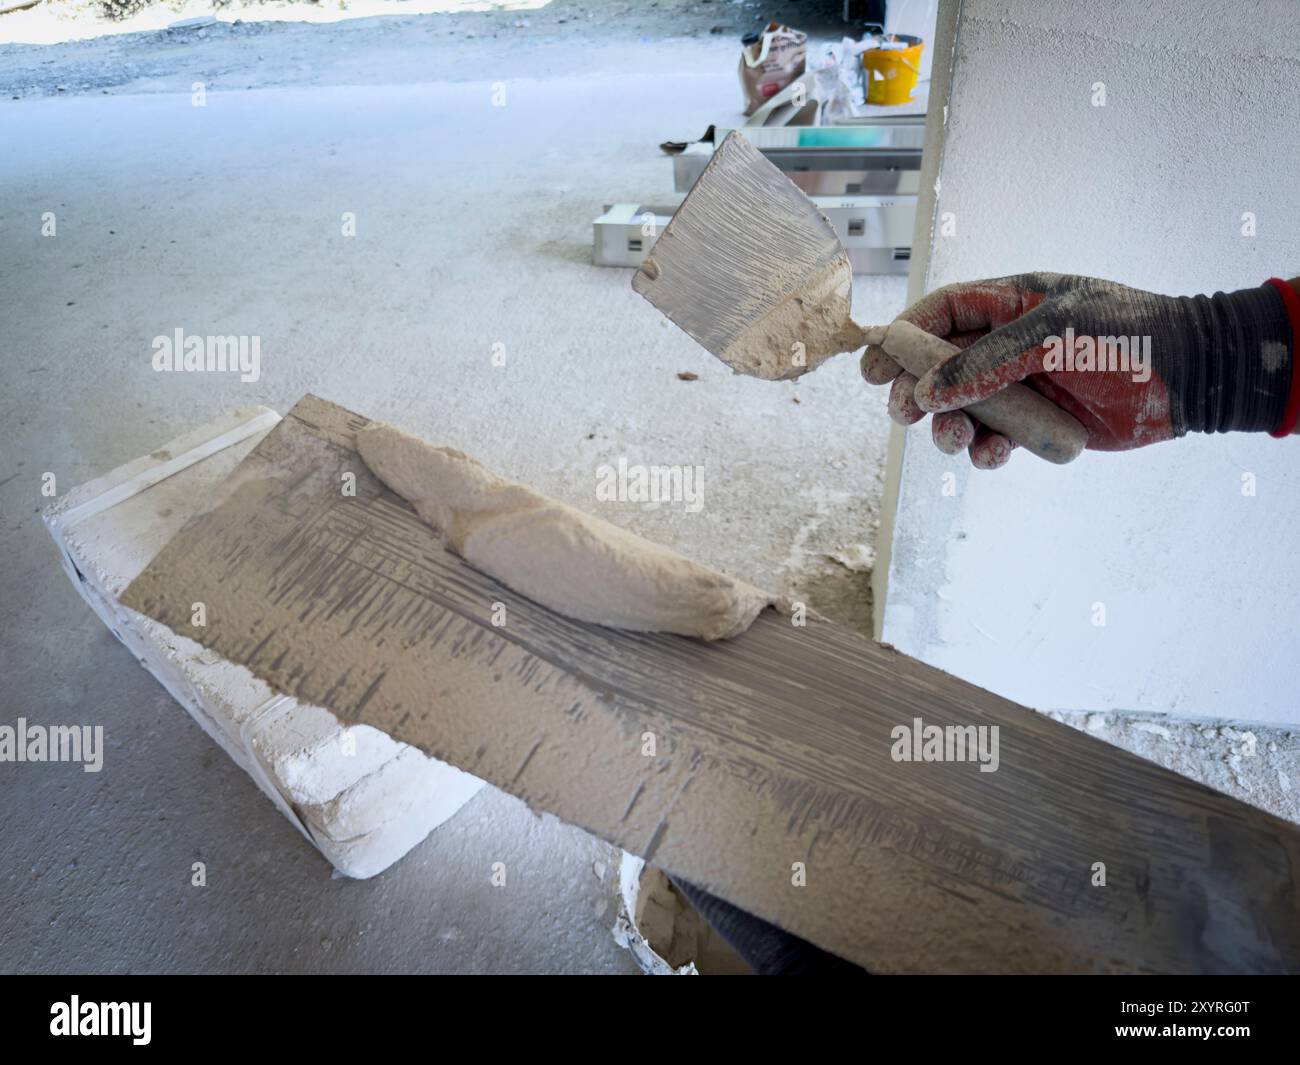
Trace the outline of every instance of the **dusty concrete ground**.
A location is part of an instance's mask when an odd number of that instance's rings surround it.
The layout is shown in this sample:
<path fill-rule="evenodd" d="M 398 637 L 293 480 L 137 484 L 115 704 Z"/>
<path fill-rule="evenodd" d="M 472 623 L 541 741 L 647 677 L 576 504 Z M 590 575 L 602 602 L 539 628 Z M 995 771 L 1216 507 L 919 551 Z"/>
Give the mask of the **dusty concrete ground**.
<path fill-rule="evenodd" d="M 632 959 L 613 944 L 613 849 L 489 789 L 389 873 L 363 884 L 341 881 L 94 618 L 65 579 L 38 518 L 42 473 L 66 488 L 107 470 L 232 407 L 257 401 L 284 410 L 309 389 L 476 454 L 495 467 L 579 506 L 595 507 L 596 466 L 607 461 L 704 466 L 704 510 L 618 504 L 605 514 L 702 560 L 809 601 L 866 629 L 866 575 L 826 558 L 872 542 L 886 427 L 883 394 L 865 388 L 848 356 L 795 385 L 735 378 L 630 291 L 630 273 L 590 265 L 590 224 L 608 201 L 661 202 L 671 190 L 671 167 L 655 145 L 738 117 L 732 45 L 689 39 L 652 52 L 635 39 L 564 51 L 553 71 L 511 44 L 496 45 L 494 64 L 467 64 L 459 79 L 426 80 L 454 66 L 455 43 L 431 46 L 424 84 L 213 89 L 196 108 L 179 65 L 150 94 L 59 94 L 0 101 L 0 141 L 20 147 L 0 157 L 0 272 L 5 278 L 0 400 L 4 429 L 0 490 L 8 562 L 0 573 L 0 721 L 105 724 L 109 752 L 99 775 L 62 765 L 0 766 L 1 969 L 31 971 L 632 971 Z M 261 377 L 255 382 L 152 370 L 152 339 L 175 330 L 261 337 Z M 888 319 L 903 306 L 902 280 L 860 284 L 860 314 Z M 519 872 L 505 891 L 489 891 L 489 868 L 498 859 Z M 188 886 L 194 860 L 208 863 L 209 889 Z M 506 83 L 506 107 L 492 106 L 494 82 Z M 356 237 L 343 236 L 343 213 L 355 215 Z M 54 236 L 40 234 L 45 214 L 55 217 Z"/>
<path fill-rule="evenodd" d="M 0 16 L 0 94 L 7 96 L 117 92 L 188 92 L 196 79 L 220 91 L 288 85 L 377 85 L 558 76 L 570 72 L 682 72 L 684 56 L 697 53 L 705 57 L 698 70 L 733 72 L 741 36 L 772 18 L 782 18 L 819 39 L 838 40 L 844 29 L 837 0 L 806 0 L 769 5 L 749 0 L 554 0 L 540 7 L 532 0 L 489 11 L 405 14 L 430 4 L 392 0 L 282 4 L 229 4 L 216 8 L 216 25 L 166 29 L 168 25 L 214 8 L 196 0 L 153 4 L 125 23 L 88 19 L 86 0 L 46 0 L 40 8 Z M 89 28 L 113 35 L 90 40 L 67 39 Z M 469 7 L 451 0 L 430 0 L 433 7 Z M 42 49 L 29 43 L 53 38 L 62 42 Z M 370 17 L 348 17 L 360 11 L 383 11 Z M 269 21 L 267 17 L 317 21 Z M 346 19 L 321 25 L 322 18 Z"/>

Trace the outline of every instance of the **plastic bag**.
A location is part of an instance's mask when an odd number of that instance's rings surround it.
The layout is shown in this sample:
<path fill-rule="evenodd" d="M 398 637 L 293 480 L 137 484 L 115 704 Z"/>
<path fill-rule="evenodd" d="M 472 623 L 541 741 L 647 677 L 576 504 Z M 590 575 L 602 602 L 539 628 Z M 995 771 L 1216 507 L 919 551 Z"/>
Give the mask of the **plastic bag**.
<path fill-rule="evenodd" d="M 818 60 L 814 61 L 815 94 L 822 102 L 822 123 L 827 125 L 847 122 L 866 113 L 861 71 L 861 53 L 874 45 L 871 40 L 856 40 L 846 37 L 837 45 L 827 45 Z"/>

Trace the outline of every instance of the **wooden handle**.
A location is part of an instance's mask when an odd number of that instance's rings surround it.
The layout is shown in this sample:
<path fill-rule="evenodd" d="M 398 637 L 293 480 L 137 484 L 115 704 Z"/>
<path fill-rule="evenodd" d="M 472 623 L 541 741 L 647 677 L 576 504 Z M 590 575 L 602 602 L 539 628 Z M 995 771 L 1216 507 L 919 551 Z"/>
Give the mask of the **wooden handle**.
<path fill-rule="evenodd" d="M 1059 464 L 1069 463 L 1081 453 L 1087 443 L 1088 431 L 1078 420 L 1039 393 L 1022 384 L 1011 384 L 987 399 L 964 408 L 979 421 L 1047 461 Z M 923 330 L 909 322 L 898 320 L 888 326 L 863 329 L 864 342 L 879 345 L 909 373 L 918 378 L 959 350 L 956 346 Z"/>

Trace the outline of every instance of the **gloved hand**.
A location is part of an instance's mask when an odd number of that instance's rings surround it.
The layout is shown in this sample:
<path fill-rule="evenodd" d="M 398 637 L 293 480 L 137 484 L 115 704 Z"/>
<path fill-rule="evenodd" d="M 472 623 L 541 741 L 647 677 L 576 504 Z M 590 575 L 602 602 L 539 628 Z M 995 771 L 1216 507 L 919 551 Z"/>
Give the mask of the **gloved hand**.
<path fill-rule="evenodd" d="M 1293 331 L 1282 294 L 1272 285 L 1210 296 L 1170 297 L 1133 289 L 1113 282 L 1071 275 L 1034 273 L 952 285 L 933 291 L 899 316 L 964 350 L 918 379 L 906 373 L 879 347 L 867 347 L 861 361 L 862 374 L 872 384 L 892 383 L 889 408 L 894 421 L 909 425 L 932 411 L 932 436 L 938 448 L 951 455 L 967 447 L 974 466 L 993 469 L 1006 463 L 1015 444 L 979 424 L 959 408 L 984 399 L 1012 382 L 1023 381 L 1076 417 L 1089 432 L 1089 449 L 1126 450 L 1196 432 L 1273 431 L 1287 409 L 1293 362 Z M 1121 337 L 1121 345 L 1098 343 Z"/>

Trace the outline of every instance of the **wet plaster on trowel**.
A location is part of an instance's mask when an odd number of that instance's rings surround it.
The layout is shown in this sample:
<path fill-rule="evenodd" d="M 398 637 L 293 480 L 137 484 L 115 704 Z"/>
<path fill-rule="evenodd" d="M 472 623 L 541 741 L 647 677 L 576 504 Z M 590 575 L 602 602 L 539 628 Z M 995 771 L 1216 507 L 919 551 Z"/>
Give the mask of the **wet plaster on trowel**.
<path fill-rule="evenodd" d="M 855 350 L 863 345 L 862 329 L 850 319 L 851 306 L 852 274 L 847 258 L 837 260 L 745 329 L 719 356 L 723 362 L 739 372 L 769 380 L 792 379 L 812 370 L 834 355 Z"/>
<path fill-rule="evenodd" d="M 357 433 L 357 449 L 369 467 L 387 486 L 412 503 L 419 515 L 442 535 L 450 547 L 475 567 L 535 601 L 575 619 L 627 630 L 666 632 L 712 640 L 739 635 L 776 598 L 747 583 L 706 568 L 654 542 L 499 477 L 460 451 L 438 447 L 393 427 L 376 422 Z"/>

